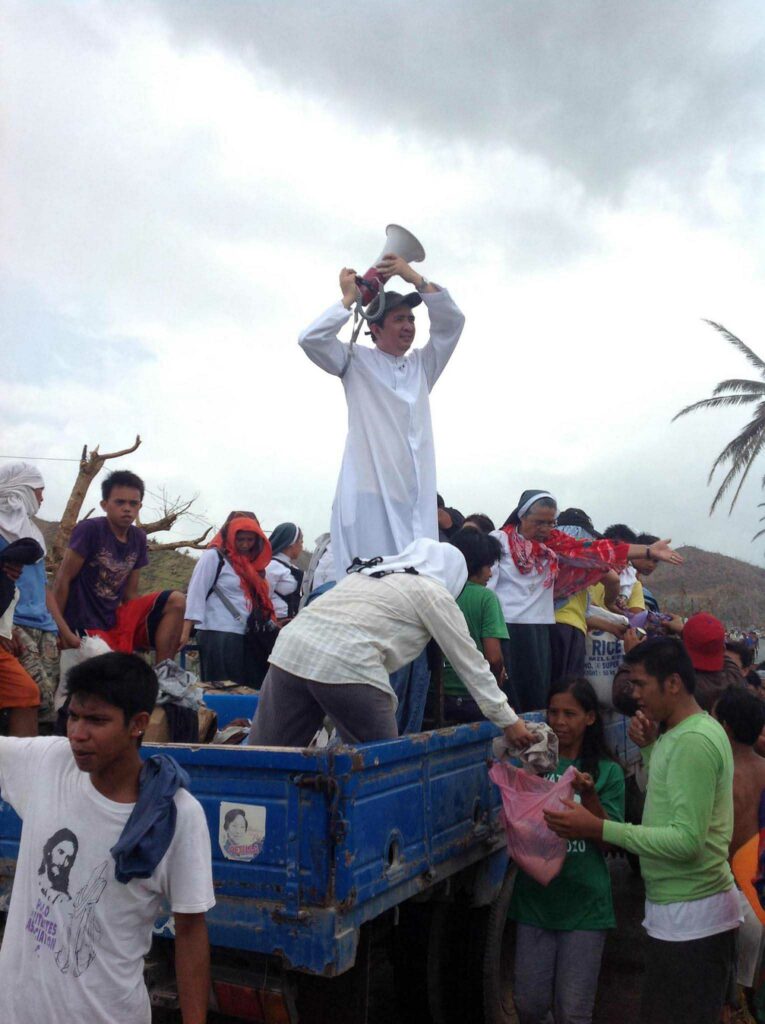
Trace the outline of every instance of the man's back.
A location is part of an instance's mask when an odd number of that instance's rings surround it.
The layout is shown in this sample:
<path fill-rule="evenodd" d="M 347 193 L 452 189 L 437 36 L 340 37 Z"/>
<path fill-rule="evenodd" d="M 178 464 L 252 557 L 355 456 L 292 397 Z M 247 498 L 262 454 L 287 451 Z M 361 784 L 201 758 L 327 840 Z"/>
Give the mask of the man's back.
<path fill-rule="evenodd" d="M 758 812 L 761 794 L 765 788 L 765 760 L 749 748 L 746 755 L 734 758 L 733 795 L 734 821 L 730 852 L 731 859 L 740 847 L 759 831 Z"/>

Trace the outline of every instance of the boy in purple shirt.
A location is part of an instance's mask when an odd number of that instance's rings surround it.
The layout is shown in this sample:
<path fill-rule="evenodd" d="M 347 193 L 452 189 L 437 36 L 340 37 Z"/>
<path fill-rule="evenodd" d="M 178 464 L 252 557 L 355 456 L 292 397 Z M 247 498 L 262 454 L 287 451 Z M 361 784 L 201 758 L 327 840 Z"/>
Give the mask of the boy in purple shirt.
<path fill-rule="evenodd" d="M 129 653 L 137 649 L 155 648 L 157 664 L 174 657 L 179 645 L 186 600 L 182 593 L 168 590 L 137 597 L 141 568 L 148 564 L 146 534 L 133 525 L 140 510 L 144 493 L 144 482 L 130 471 L 114 471 L 103 481 L 101 506 L 106 516 L 83 520 L 74 529 L 53 586 L 53 597 L 68 627 L 61 631 L 61 648 L 78 647 L 82 634 L 101 636 L 112 649 Z"/>

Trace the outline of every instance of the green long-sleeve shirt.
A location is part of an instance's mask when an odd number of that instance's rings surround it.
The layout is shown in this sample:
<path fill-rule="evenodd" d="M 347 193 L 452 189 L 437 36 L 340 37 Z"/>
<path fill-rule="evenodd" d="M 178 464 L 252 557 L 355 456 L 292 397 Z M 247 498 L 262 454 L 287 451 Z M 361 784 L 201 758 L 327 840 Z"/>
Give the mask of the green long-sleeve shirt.
<path fill-rule="evenodd" d="M 603 840 L 639 855 L 647 899 L 660 904 L 701 899 L 729 889 L 734 882 L 727 858 L 733 823 L 733 762 L 730 744 L 722 726 L 703 711 L 688 717 L 661 736 L 652 747 L 643 748 L 643 758 L 648 767 L 649 778 L 642 826 L 605 820 L 603 828 Z"/>

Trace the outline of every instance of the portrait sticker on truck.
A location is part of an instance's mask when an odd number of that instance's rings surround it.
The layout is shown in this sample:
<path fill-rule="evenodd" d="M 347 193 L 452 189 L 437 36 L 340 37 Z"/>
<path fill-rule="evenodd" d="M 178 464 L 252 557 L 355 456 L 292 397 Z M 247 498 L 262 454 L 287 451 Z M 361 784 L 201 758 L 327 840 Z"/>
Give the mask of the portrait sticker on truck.
<path fill-rule="evenodd" d="M 221 802 L 219 814 L 219 845 L 223 856 L 227 859 L 237 861 L 252 861 L 259 855 L 263 847 L 266 833 L 266 808 L 261 805 Z"/>

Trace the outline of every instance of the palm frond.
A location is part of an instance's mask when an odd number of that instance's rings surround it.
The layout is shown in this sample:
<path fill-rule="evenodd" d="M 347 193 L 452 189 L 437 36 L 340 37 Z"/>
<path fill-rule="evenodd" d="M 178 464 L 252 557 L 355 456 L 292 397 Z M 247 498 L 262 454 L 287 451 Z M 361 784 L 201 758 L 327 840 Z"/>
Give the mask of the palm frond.
<path fill-rule="evenodd" d="M 765 395 L 765 381 L 762 382 L 753 380 L 735 379 L 730 379 L 718 383 L 713 392 L 714 395 L 718 395 L 727 390 L 731 391 L 748 392 L 762 396 Z"/>
<path fill-rule="evenodd" d="M 730 462 L 730 467 L 718 489 L 710 509 L 711 515 L 736 479 L 740 478 L 729 509 L 730 515 L 756 458 L 765 446 L 765 402 L 759 407 L 758 412 L 746 426 L 718 455 L 709 474 L 708 482 L 711 483 L 714 472 L 726 462 Z"/>
<path fill-rule="evenodd" d="M 711 320 L 705 319 L 704 321 L 723 336 L 728 342 L 738 349 L 757 370 L 765 377 L 765 362 L 740 339 L 729 331 L 722 325 Z"/>
<path fill-rule="evenodd" d="M 761 394 L 755 394 L 751 395 L 732 395 L 709 398 L 696 402 L 680 410 L 672 419 L 673 422 L 682 416 L 702 408 L 708 408 L 729 407 L 749 404 L 756 401 L 762 401 L 765 395 Z"/>

